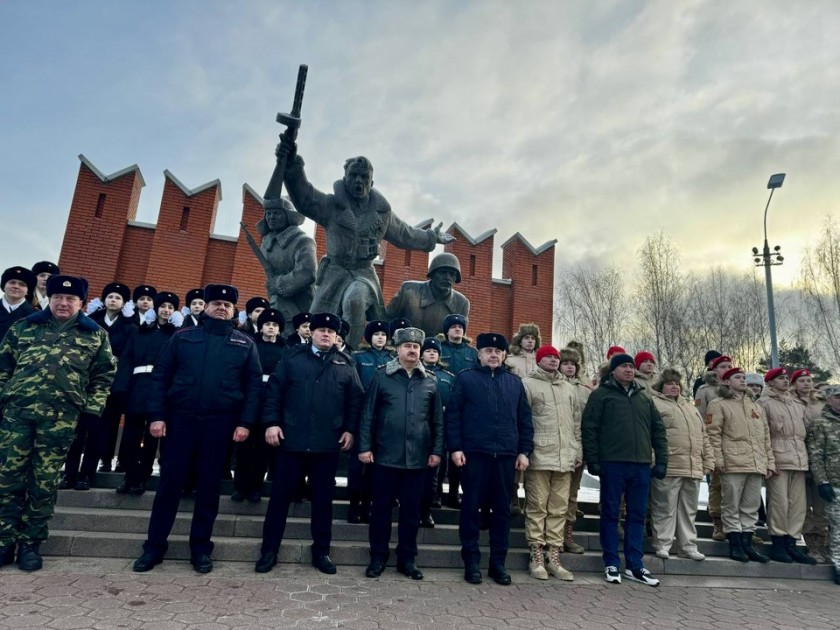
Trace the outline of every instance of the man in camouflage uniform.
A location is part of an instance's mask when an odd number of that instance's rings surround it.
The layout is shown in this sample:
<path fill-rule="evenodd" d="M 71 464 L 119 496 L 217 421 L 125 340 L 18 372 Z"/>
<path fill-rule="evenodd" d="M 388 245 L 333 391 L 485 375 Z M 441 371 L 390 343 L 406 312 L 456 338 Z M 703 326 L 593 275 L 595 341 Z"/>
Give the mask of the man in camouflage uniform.
<path fill-rule="evenodd" d="M 13 324 L 0 346 L 0 408 L 2 415 L 0 426 L 0 565 L 14 561 L 15 542 L 19 544 L 18 561 L 20 570 L 35 571 L 43 567 L 38 545 L 49 535 L 47 523 L 53 513 L 61 467 L 73 438 L 77 419 L 82 412 L 99 416 L 103 410 L 115 372 L 115 363 L 106 332 L 80 311 L 87 294 L 87 282 L 82 278 L 54 275 L 47 282 L 48 308 Z"/>
<path fill-rule="evenodd" d="M 829 544 L 831 561 L 834 567 L 834 582 L 840 586 L 840 385 L 831 385 L 826 388 L 826 404 L 820 417 L 812 421 L 808 429 L 806 440 L 811 471 L 820 496 L 825 502 L 825 508 L 829 523 L 830 539 Z"/>

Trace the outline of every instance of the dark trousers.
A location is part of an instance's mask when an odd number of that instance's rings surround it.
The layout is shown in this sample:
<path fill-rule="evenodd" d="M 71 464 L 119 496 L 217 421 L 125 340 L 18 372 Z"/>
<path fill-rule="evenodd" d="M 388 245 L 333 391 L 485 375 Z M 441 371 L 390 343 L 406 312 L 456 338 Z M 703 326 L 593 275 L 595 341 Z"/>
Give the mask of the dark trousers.
<path fill-rule="evenodd" d="M 278 552 L 283 538 L 289 509 L 296 489 L 304 474 L 308 471 L 311 496 L 311 533 L 313 541 L 312 550 L 312 558 L 328 555 L 331 542 L 332 505 L 336 474 L 339 458 L 339 452 L 317 453 L 295 452 L 279 449 L 276 454 L 275 475 L 263 528 L 262 552 Z"/>
<path fill-rule="evenodd" d="M 479 539 L 480 533 L 480 507 L 489 506 L 491 510 L 489 531 L 490 537 L 490 565 L 504 564 L 509 546 L 509 532 L 510 502 L 515 470 L 515 456 L 496 456 L 479 453 L 465 453 L 466 465 L 461 468 L 461 481 L 463 492 L 459 525 L 462 558 L 466 564 L 476 563 L 480 561 Z"/>
<path fill-rule="evenodd" d="M 160 439 L 152 437 L 148 430 L 151 419 L 148 414 L 138 414 L 126 413 L 123 431 L 122 447 L 123 455 L 121 461 L 125 467 L 125 478 L 126 484 L 132 487 L 145 483 L 151 477 L 154 461 Z"/>
<path fill-rule="evenodd" d="M 96 472 L 99 452 L 98 445 L 100 438 L 100 418 L 89 414 L 81 414 L 75 428 L 73 440 L 67 453 L 64 475 L 68 481 L 75 482 L 79 476 L 90 481 Z"/>
<path fill-rule="evenodd" d="M 363 464 L 358 458 L 358 443 L 355 443 L 348 455 L 347 472 L 347 486 L 351 500 L 367 503 L 371 500 L 372 493 L 371 484 L 371 465 Z"/>
<path fill-rule="evenodd" d="M 190 534 L 190 548 L 193 555 L 211 553 L 213 548 L 211 537 L 214 524 L 219 508 L 220 486 L 220 472 L 233 435 L 234 423 L 230 417 L 210 416 L 183 416 L 173 418 L 167 425 L 167 435 L 162 441 L 163 452 L 160 481 L 154 501 L 148 529 L 148 537 L 143 550 L 162 556 L 167 548 L 167 541 L 176 517 L 183 486 L 194 458 L 197 465 L 197 477 L 196 494 Z"/>
<path fill-rule="evenodd" d="M 120 394 L 110 394 L 99 425 L 97 446 L 98 450 L 96 454 L 103 462 L 106 466 L 110 466 L 115 454 L 117 441 L 119 433 L 119 426 L 123 411 L 125 398 Z M 123 451 L 121 446 L 119 460 L 122 464 Z"/>
<path fill-rule="evenodd" d="M 626 506 L 624 552 L 626 567 L 631 570 L 643 568 L 643 547 L 644 523 L 650 483 L 650 464 L 643 464 L 620 462 L 602 462 L 600 478 L 600 542 L 605 566 L 621 567 L 618 552 L 618 527 L 621 499 L 624 495 Z"/>
<path fill-rule="evenodd" d="M 417 555 L 417 537 L 419 526 L 421 497 L 424 485 L 428 478 L 428 469 L 402 469 L 372 464 L 372 480 L 373 498 L 369 532 L 370 552 L 372 559 L 378 559 L 387 562 L 392 528 L 392 508 L 395 498 L 399 500 L 397 560 L 401 562 L 412 561 Z"/>
<path fill-rule="evenodd" d="M 264 430 L 253 430 L 245 441 L 236 445 L 236 459 L 234 477 L 234 486 L 235 490 L 245 494 L 256 493 L 261 493 L 269 456 L 273 454 L 270 446 L 266 443 Z"/>
<path fill-rule="evenodd" d="M 438 467 L 426 468 L 426 477 L 423 483 L 420 508 L 421 515 L 424 516 L 431 514 L 431 506 L 434 499 L 437 494 L 438 486 Z"/>

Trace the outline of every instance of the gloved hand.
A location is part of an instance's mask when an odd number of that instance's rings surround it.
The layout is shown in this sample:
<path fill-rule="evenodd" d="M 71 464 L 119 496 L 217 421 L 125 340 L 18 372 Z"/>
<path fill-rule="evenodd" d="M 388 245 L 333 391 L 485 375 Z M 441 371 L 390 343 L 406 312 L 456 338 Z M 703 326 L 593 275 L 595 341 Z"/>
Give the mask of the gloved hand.
<path fill-rule="evenodd" d="M 95 312 L 105 307 L 101 299 L 97 297 L 89 301 L 85 311 L 88 316 Z"/>
<path fill-rule="evenodd" d="M 190 308 L 187 306 L 185 306 L 181 308 L 180 312 L 183 317 L 189 316 L 190 312 Z"/>
<path fill-rule="evenodd" d="M 122 307 L 122 314 L 127 318 L 133 317 L 135 310 L 135 306 L 134 301 L 130 300 Z"/>
<path fill-rule="evenodd" d="M 247 313 L 244 311 L 240 311 L 238 315 L 238 321 L 240 325 L 244 325 L 247 320 Z"/>
<path fill-rule="evenodd" d="M 144 315 L 144 322 L 150 325 L 154 323 L 157 318 L 156 314 L 154 309 L 149 309 Z"/>
<path fill-rule="evenodd" d="M 835 492 L 833 486 L 829 483 L 818 484 L 818 492 L 821 498 L 825 501 L 831 503 L 835 498 Z"/>
<path fill-rule="evenodd" d="M 656 463 L 651 470 L 651 476 L 655 478 L 660 480 L 665 478 L 667 473 L 667 465 L 662 463 Z"/>
<path fill-rule="evenodd" d="M 174 311 L 170 317 L 169 323 L 173 324 L 175 327 L 179 327 L 183 324 L 185 315 L 178 311 Z"/>
<path fill-rule="evenodd" d="M 587 465 L 587 469 L 590 475 L 599 476 L 601 471 L 600 465 L 596 463 L 589 462 Z"/>

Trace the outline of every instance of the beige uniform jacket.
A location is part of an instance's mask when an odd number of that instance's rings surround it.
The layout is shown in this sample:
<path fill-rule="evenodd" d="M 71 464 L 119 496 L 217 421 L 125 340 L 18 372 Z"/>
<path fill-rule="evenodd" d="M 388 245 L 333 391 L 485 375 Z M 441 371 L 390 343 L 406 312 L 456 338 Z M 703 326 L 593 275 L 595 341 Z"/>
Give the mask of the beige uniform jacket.
<path fill-rule="evenodd" d="M 769 428 L 761 408 L 746 395 L 736 400 L 728 388 L 719 388 L 724 397 L 717 398 L 710 403 L 707 412 L 708 434 L 710 443 L 713 449 L 716 467 L 723 467 L 726 473 L 756 473 L 764 475 L 769 470 L 775 470 L 775 461 L 771 444 Z"/>
<path fill-rule="evenodd" d="M 758 401 L 766 416 L 770 432 L 770 438 L 777 470 L 807 471 L 809 467 L 806 443 L 806 426 L 805 407 L 801 404 L 796 402 L 789 394 L 779 395 L 768 387 L 764 391 Z"/>
<path fill-rule="evenodd" d="M 654 390 L 650 391 L 652 398 L 665 426 L 668 445 L 668 458 L 667 477 L 685 477 L 695 479 L 702 479 L 706 471 L 714 469 L 715 465 L 714 457 L 703 420 L 693 404 L 680 396 L 676 401 Z"/>
<path fill-rule="evenodd" d="M 531 408 L 534 428 L 534 450 L 530 458 L 529 469 L 568 472 L 573 471 L 576 463 L 582 462 L 581 421 L 581 410 L 575 388 L 558 372 L 552 375 L 538 367 L 528 376 L 523 379 L 526 395 Z"/>

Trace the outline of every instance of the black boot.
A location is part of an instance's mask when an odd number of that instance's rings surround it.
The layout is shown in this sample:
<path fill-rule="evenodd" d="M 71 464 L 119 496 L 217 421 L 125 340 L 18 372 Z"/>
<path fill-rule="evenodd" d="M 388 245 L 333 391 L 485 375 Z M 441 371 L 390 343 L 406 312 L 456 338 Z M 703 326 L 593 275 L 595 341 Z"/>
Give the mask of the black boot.
<path fill-rule="evenodd" d="M 771 536 L 772 547 L 768 555 L 771 560 L 775 562 L 786 563 L 791 563 L 793 562 L 786 548 L 786 541 L 784 536 L 775 536 Z"/>
<path fill-rule="evenodd" d="M 730 545 L 729 558 L 741 562 L 749 562 L 749 558 L 743 550 L 741 542 L 741 534 L 738 532 L 731 532 L 726 535 Z"/>
<path fill-rule="evenodd" d="M 765 563 L 769 562 L 769 558 L 755 550 L 752 545 L 753 532 L 741 532 L 741 541 L 743 550 L 751 561 L 757 561 L 755 562 Z"/>
<path fill-rule="evenodd" d="M 21 543 L 18 552 L 18 565 L 21 570 L 26 571 L 36 571 L 41 569 L 43 565 L 43 561 L 39 551 L 39 543 Z"/>
<path fill-rule="evenodd" d="M 817 560 L 809 556 L 806 551 L 800 550 L 795 539 L 791 536 L 784 536 L 784 542 L 787 553 L 792 560 L 797 563 L 811 565 L 817 564 Z"/>

